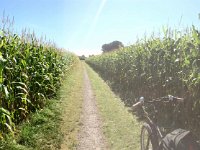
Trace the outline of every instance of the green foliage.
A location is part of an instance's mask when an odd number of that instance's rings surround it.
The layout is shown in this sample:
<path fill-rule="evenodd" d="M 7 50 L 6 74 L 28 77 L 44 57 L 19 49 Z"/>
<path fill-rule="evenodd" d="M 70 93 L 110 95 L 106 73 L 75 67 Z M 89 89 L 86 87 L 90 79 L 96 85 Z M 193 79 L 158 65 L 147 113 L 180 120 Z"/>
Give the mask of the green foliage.
<path fill-rule="evenodd" d="M 80 56 L 79 57 L 80 60 L 85 60 L 86 58 L 86 56 L 84 55 Z"/>
<path fill-rule="evenodd" d="M 200 68 L 200 32 L 193 26 L 192 28 L 182 32 L 177 31 L 173 31 L 168 28 L 164 29 L 164 37 L 160 38 L 152 37 L 148 39 L 140 40 L 135 44 L 129 47 L 123 48 L 122 50 L 98 56 L 90 57 L 85 61 L 96 70 L 104 79 L 109 81 L 114 90 L 119 93 L 127 105 L 132 105 L 137 97 L 143 96 L 147 98 L 154 98 L 167 95 L 169 94 L 182 97 L 186 99 L 183 105 L 175 108 L 175 106 L 158 106 L 158 116 L 168 116 L 170 123 L 172 123 L 174 127 L 185 127 L 191 129 L 200 136 L 200 131 L 198 127 L 200 126 Z M 166 120 L 161 118 L 162 122 L 166 122 Z"/>
<path fill-rule="evenodd" d="M 45 107 L 29 115 L 29 121 L 25 121 L 21 123 L 16 127 L 15 136 L 6 135 L 4 139 L 0 141 L 0 150 L 46 150 L 69 149 L 74 149 L 77 144 L 77 139 L 78 133 L 80 126 L 80 117 L 82 108 L 83 92 L 84 92 L 83 87 L 84 86 L 83 81 L 83 67 L 78 61 L 70 70 L 70 71 L 66 73 L 62 81 L 62 85 L 58 91 L 56 97 L 51 99 L 47 99 Z"/>
<path fill-rule="evenodd" d="M 60 87 L 62 78 L 65 72 L 71 68 L 76 61 L 77 57 L 70 53 L 61 50 L 50 44 L 37 40 L 34 34 L 28 34 L 24 33 L 22 37 L 5 31 L 1 31 L 0 34 L 0 95 L 0 138 L 4 132 L 13 131 L 14 127 L 14 123 L 18 123 L 27 117 L 27 115 L 41 108 L 45 105 L 47 99 L 55 96 L 57 91 Z"/>
<path fill-rule="evenodd" d="M 111 42 L 112 43 L 102 45 L 102 49 L 103 53 L 108 52 L 110 52 L 114 50 L 120 49 L 120 48 L 125 46 L 121 43 L 123 42 L 118 41 L 115 41 Z"/>

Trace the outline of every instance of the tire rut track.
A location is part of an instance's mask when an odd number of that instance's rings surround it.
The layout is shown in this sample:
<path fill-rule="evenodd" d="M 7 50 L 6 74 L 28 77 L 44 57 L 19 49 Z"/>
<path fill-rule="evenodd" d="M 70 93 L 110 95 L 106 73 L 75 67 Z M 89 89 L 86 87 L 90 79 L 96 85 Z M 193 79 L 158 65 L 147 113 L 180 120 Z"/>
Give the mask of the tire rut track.
<path fill-rule="evenodd" d="M 84 95 L 83 108 L 81 118 L 81 124 L 82 124 L 78 139 L 79 141 L 79 143 L 77 149 L 80 150 L 103 150 L 107 149 L 106 146 L 105 138 L 104 137 L 101 128 L 101 120 L 99 114 L 98 109 L 96 105 L 95 97 L 94 97 L 91 85 L 86 69 L 84 69 L 84 90 L 85 88 Z"/>

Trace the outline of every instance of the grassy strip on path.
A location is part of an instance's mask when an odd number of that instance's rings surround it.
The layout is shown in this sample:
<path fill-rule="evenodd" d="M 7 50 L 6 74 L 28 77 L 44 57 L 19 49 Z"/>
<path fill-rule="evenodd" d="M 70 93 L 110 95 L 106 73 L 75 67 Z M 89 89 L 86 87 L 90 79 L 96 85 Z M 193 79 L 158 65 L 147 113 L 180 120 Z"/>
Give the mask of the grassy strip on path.
<path fill-rule="evenodd" d="M 55 99 L 48 100 L 47 105 L 41 110 L 31 115 L 29 121 L 24 122 L 19 128 L 19 133 L 14 137 L 8 136 L 7 139 L 0 141 L 0 149 L 5 150 L 49 150 L 60 149 L 64 139 L 66 141 L 64 145 L 66 149 L 71 149 L 76 146 L 77 142 L 76 139 L 77 135 L 76 135 L 79 128 L 79 122 L 82 104 L 83 86 L 83 68 L 80 63 L 76 66 L 67 74 L 57 98 Z"/>
<path fill-rule="evenodd" d="M 140 123 L 138 123 L 136 119 L 133 115 L 128 112 L 120 98 L 116 97 L 107 84 L 87 65 L 86 65 L 90 80 L 91 80 L 92 87 L 94 91 L 95 97 L 97 101 L 97 106 L 99 109 L 103 124 L 103 130 L 107 141 L 109 145 L 110 149 L 117 150 L 123 150 L 121 149 L 130 150 L 139 150 L 140 148 L 140 137 L 139 139 L 140 133 Z"/>
<path fill-rule="evenodd" d="M 63 111 L 62 115 L 63 120 L 61 124 L 62 124 L 61 128 L 64 135 L 63 143 L 62 144 L 61 149 L 67 150 L 68 149 L 75 149 L 78 143 L 77 139 L 80 126 L 80 117 L 82 109 L 83 97 L 84 93 L 83 66 L 81 62 L 74 72 L 68 79 L 66 83 L 63 87 L 61 91 L 62 99 L 63 99 L 62 106 Z"/>

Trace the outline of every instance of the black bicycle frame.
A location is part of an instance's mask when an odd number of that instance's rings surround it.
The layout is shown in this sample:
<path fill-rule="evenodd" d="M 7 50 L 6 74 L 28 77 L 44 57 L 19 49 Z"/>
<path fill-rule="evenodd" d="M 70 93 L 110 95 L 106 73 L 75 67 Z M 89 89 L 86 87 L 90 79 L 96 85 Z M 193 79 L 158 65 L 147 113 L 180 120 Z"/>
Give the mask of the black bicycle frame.
<path fill-rule="evenodd" d="M 142 110 L 144 114 L 144 120 L 151 128 L 152 129 L 151 134 L 153 141 L 152 141 L 153 143 L 151 144 L 156 145 L 156 149 L 157 148 L 159 147 L 159 143 L 160 141 L 163 137 L 163 136 L 157 124 L 151 119 L 150 119 L 149 115 L 145 109 L 145 106 L 141 106 L 142 108 Z"/>

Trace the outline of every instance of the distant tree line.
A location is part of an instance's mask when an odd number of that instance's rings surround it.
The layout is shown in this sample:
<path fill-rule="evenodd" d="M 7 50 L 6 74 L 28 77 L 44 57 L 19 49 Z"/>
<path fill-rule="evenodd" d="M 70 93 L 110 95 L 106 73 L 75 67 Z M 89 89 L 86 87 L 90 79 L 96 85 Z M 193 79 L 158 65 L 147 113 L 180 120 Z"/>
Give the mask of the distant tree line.
<path fill-rule="evenodd" d="M 80 60 L 85 60 L 86 58 L 86 56 L 84 55 L 80 56 L 79 57 Z"/>
<path fill-rule="evenodd" d="M 112 42 L 107 44 L 103 44 L 102 47 L 102 49 L 103 53 L 108 52 L 119 49 L 119 48 L 124 47 L 123 43 L 119 41 L 114 41 Z"/>

